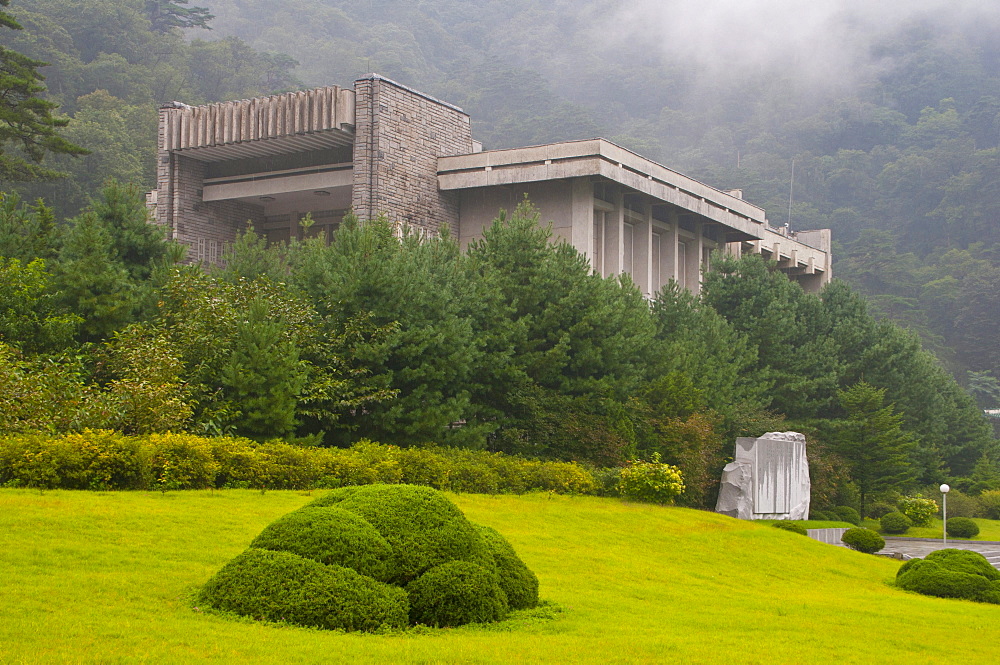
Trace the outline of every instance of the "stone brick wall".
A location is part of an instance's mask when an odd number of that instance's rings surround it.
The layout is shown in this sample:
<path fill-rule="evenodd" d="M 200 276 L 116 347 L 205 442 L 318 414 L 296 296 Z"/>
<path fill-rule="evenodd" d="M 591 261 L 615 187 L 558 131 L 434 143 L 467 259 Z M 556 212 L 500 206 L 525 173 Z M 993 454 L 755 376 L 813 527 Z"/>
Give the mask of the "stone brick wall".
<path fill-rule="evenodd" d="M 169 108 L 160 109 L 159 142 L 155 219 L 157 223 L 169 228 L 173 238 L 189 248 L 186 258 L 188 262 L 219 263 L 226 247 L 235 240 L 237 232 L 244 228 L 248 220 L 256 224 L 263 222 L 263 208 L 235 201 L 202 202 L 202 193 L 206 167 L 204 163 L 165 149 L 165 127 Z"/>
<path fill-rule="evenodd" d="M 391 221 L 435 233 L 445 226 L 457 238 L 459 217 L 459 200 L 453 192 L 439 192 L 437 181 L 437 157 L 471 153 L 473 149 L 470 117 L 460 109 L 373 74 L 356 82 L 356 128 L 354 152 L 354 175 L 352 205 L 356 214 L 364 220 L 385 214 Z"/>
<path fill-rule="evenodd" d="M 174 239 L 188 246 L 187 261 L 194 262 L 219 263 L 226 247 L 235 240 L 237 233 L 245 228 L 248 221 L 256 225 L 263 223 L 263 208 L 237 201 L 202 202 L 202 193 L 205 170 L 205 163 L 174 153 L 168 157 L 173 161 L 172 178 L 168 174 L 160 183 L 157 199 L 157 216 L 160 224 L 169 224 Z"/>

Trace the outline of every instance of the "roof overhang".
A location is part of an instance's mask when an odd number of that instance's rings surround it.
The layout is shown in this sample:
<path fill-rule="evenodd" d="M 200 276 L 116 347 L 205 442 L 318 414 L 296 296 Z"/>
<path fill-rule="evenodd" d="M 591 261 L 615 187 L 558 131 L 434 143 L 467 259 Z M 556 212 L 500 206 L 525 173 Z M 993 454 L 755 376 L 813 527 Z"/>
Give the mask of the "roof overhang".
<path fill-rule="evenodd" d="M 498 150 L 438 158 L 438 183 L 441 190 L 457 190 L 586 177 L 604 178 L 651 197 L 656 202 L 672 205 L 727 228 L 727 241 L 762 239 L 766 225 L 765 210 L 743 200 L 676 172 L 603 139 L 592 139 L 505 150 Z"/>

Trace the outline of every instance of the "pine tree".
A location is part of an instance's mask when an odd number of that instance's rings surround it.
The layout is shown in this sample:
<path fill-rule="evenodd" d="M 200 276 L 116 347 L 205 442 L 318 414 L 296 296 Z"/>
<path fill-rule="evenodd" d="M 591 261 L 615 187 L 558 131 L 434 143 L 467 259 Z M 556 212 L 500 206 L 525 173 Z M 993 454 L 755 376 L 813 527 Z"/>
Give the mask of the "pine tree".
<path fill-rule="evenodd" d="M 70 120 L 54 116 L 53 112 L 58 105 L 39 97 L 46 90 L 42 82 L 45 78 L 36 70 L 46 64 L 0 46 L 0 180 L 13 181 L 27 181 L 59 177 L 59 173 L 40 165 L 47 153 L 85 155 L 88 151 L 67 141 L 58 134 L 57 129 L 66 126 Z M 21 26 L 8 12 L 0 10 L 0 28 L 20 30 Z M 0 7 L 7 7 L 11 0 L 0 0 Z"/>
<path fill-rule="evenodd" d="M 838 400 L 846 415 L 846 419 L 835 422 L 833 428 L 834 450 L 846 460 L 850 466 L 852 479 L 860 492 L 862 515 L 866 514 L 867 503 L 876 493 L 892 490 L 903 490 L 916 479 L 916 469 L 910 458 L 916 446 L 913 437 L 902 430 L 902 414 L 896 413 L 893 404 L 884 405 L 885 390 L 876 388 L 862 381 L 838 393 Z"/>
<path fill-rule="evenodd" d="M 186 7 L 181 5 L 187 5 L 189 0 L 146 0 L 146 9 L 153 30 L 159 32 L 168 32 L 175 29 L 199 28 L 212 29 L 208 24 L 214 17 L 208 8 L 202 7 Z"/>
<path fill-rule="evenodd" d="M 237 433 L 254 438 L 263 439 L 286 436 L 294 431 L 296 423 L 295 415 L 298 398 L 306 384 L 306 369 L 299 359 L 298 350 L 293 342 L 287 338 L 282 322 L 271 315 L 264 300 L 253 301 L 236 324 L 231 355 L 222 369 L 220 379 L 225 394 L 242 413 L 236 424 Z"/>

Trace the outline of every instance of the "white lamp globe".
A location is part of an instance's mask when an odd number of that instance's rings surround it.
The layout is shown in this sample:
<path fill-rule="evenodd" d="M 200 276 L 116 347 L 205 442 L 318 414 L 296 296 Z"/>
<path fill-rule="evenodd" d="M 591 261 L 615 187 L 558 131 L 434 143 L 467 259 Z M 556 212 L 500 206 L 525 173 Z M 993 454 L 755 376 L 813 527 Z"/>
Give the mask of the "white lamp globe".
<path fill-rule="evenodd" d="M 950 486 L 947 484 L 941 484 L 939 490 L 943 493 L 948 493 L 950 490 Z"/>

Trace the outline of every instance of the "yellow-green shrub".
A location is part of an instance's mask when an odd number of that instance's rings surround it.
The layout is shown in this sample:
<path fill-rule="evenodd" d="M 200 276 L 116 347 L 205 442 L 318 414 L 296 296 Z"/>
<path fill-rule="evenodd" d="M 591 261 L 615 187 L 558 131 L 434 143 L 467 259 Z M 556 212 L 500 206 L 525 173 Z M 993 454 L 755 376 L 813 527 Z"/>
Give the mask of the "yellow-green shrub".
<path fill-rule="evenodd" d="M 534 490 L 584 494 L 596 493 L 598 487 L 591 472 L 574 463 L 537 461 L 496 453 L 436 447 L 404 449 L 363 440 L 350 449 L 330 449 L 299 446 L 279 441 L 259 443 L 244 438 L 208 437 L 174 433 L 128 436 L 105 430 L 85 430 L 79 433 L 62 435 L 22 434 L 0 438 L 0 484 L 50 488 L 85 489 L 192 489 L 207 488 L 306 489 L 378 484 L 417 484 L 446 490 L 477 493 L 521 493 Z"/>

